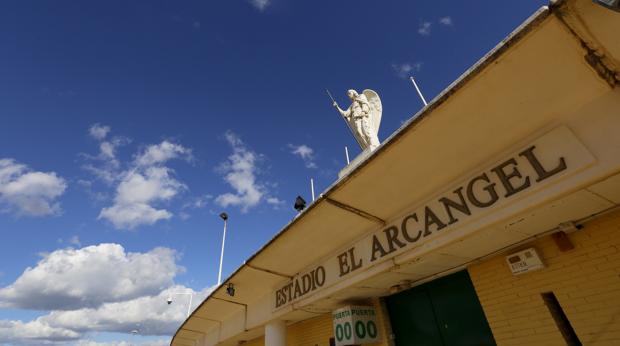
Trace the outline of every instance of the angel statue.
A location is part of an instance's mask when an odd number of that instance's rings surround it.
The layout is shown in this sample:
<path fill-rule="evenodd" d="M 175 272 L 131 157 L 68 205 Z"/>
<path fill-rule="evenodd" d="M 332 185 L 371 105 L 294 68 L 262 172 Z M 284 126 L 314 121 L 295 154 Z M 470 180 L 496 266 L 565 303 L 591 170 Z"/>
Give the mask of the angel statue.
<path fill-rule="evenodd" d="M 378 134 L 382 113 L 382 105 L 378 95 L 374 90 L 366 89 L 360 94 L 352 89 L 347 91 L 347 95 L 350 99 L 352 103 L 346 110 L 341 109 L 336 102 L 332 99 L 334 106 L 344 118 L 351 130 L 362 150 L 373 150 L 380 145 Z"/>

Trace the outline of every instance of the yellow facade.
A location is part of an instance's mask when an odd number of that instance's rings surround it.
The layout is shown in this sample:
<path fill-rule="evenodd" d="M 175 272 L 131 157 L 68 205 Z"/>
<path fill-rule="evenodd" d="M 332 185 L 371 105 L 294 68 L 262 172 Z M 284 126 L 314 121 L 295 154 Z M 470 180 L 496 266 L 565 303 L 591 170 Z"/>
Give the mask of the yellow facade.
<path fill-rule="evenodd" d="M 287 327 L 287 346 L 329 346 L 329 340 L 333 335 L 333 331 L 331 314 L 327 313 L 314 318 L 293 324 Z M 264 335 L 245 344 L 245 346 L 264 346 Z"/>
<path fill-rule="evenodd" d="M 333 335 L 333 331 L 331 315 L 332 314 L 328 313 L 315 318 L 290 325 L 287 329 L 287 345 L 294 346 L 329 346 L 329 340 Z"/>
<path fill-rule="evenodd" d="M 584 228 L 569 235 L 575 249 L 562 252 L 550 236 L 543 237 L 510 252 L 535 247 L 546 265 L 544 269 L 516 276 L 512 274 L 505 260 L 507 253 L 467 268 L 497 344 L 501 346 L 518 345 L 567 345 L 542 298 L 541 293 L 553 292 L 583 345 L 620 345 L 620 210 L 584 224 Z M 331 314 L 327 313 L 314 318 L 292 324 L 287 327 L 287 346 L 328 346 L 333 333 Z M 372 301 L 377 311 L 383 342 L 371 346 L 387 346 L 390 332 L 385 320 L 385 314 L 376 298 Z M 245 343 L 246 346 L 264 346 L 264 336 Z"/>
<path fill-rule="evenodd" d="M 247 346 L 264 346 L 264 337 L 260 337 L 249 341 L 242 345 Z"/>
<path fill-rule="evenodd" d="M 292 324 L 287 327 L 287 346 L 329 346 L 329 339 L 334 336 L 333 323 L 331 313 L 327 313 L 317 317 Z M 374 298 L 372 304 L 377 312 L 377 322 L 380 327 L 380 332 L 382 336 L 382 342 L 373 344 L 367 344 L 367 346 L 388 346 L 387 337 L 390 333 L 386 328 L 385 312 L 382 309 L 378 298 Z M 265 346 L 263 336 L 245 343 L 244 346 Z"/>
<path fill-rule="evenodd" d="M 549 235 L 526 245 L 522 248 L 535 247 L 546 265 L 544 269 L 516 276 L 512 274 L 505 260 L 504 254 L 468 268 L 470 275 L 495 338 L 498 345 L 567 345 L 564 340 L 541 296 L 542 293 L 553 292 L 583 345 L 620 345 L 620 212 L 615 212 L 585 224 L 583 229 L 569 235 L 570 239 L 574 245 L 574 249 L 564 252 L 560 251 Z"/>

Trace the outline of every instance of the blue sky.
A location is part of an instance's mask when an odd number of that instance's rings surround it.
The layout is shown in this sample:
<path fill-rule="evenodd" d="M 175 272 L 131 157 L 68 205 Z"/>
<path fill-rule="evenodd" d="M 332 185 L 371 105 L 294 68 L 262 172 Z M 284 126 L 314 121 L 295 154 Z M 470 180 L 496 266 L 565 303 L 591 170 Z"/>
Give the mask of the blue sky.
<path fill-rule="evenodd" d="M 225 210 L 230 216 L 224 268 L 226 277 L 296 215 L 291 205 L 298 193 L 310 201 L 309 179 L 314 177 L 317 193 L 333 183 L 345 162 L 344 145 L 357 154 L 356 144 L 323 90 L 328 87 L 343 107 L 347 105 L 345 90 L 372 88 L 382 97 L 384 112 L 379 138 L 383 140 L 423 106 L 407 77 L 414 74 L 427 99 L 433 98 L 545 2 L 541 1 L 362 1 L 358 2 L 261 0 L 177 1 L 52 1 L 44 2 L 8 0 L 1 3 L 0 20 L 0 235 L 0 344 L 120 345 L 124 342 L 163 345 L 185 315 L 181 295 L 176 305 L 160 304 L 170 292 L 196 291 L 198 302 L 216 282 L 222 224 L 217 215 Z M 115 324 L 101 322 L 122 309 L 139 313 Z M 93 318 L 83 327 L 76 324 L 85 314 Z"/>

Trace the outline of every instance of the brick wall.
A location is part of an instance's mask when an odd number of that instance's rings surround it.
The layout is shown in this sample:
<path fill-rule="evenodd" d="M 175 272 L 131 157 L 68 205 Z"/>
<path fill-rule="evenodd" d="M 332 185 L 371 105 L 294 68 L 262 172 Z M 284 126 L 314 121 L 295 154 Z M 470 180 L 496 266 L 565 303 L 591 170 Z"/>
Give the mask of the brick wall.
<path fill-rule="evenodd" d="M 329 346 L 329 338 L 333 335 L 332 326 L 331 314 L 326 314 L 317 317 L 293 324 L 287 327 L 287 346 Z M 264 346 L 264 336 L 262 336 L 246 343 L 244 346 Z"/>
<path fill-rule="evenodd" d="M 329 338 L 333 336 L 333 331 L 331 314 L 325 314 L 312 319 L 290 325 L 287 329 L 287 346 L 329 346 Z"/>
<path fill-rule="evenodd" d="M 581 342 L 585 345 L 620 345 L 620 212 L 614 212 L 585 224 L 583 229 L 569 235 L 576 249 L 561 253 L 549 235 L 517 249 L 536 247 L 546 266 L 543 270 L 513 276 L 505 261 L 505 255 L 498 256 L 482 263 L 471 266 L 468 270 L 498 345 L 566 345 L 549 311 L 542 300 L 541 293 L 548 292 L 554 293 Z"/>
<path fill-rule="evenodd" d="M 332 318 L 330 312 L 313 318 L 292 324 L 287 327 L 287 346 L 329 346 L 329 339 L 334 336 Z M 375 344 L 369 344 L 366 346 L 387 346 L 387 331 L 384 324 L 384 319 L 378 297 L 371 301 L 377 312 L 377 321 L 382 337 L 382 342 Z M 264 335 L 243 345 L 245 346 L 264 346 Z"/>
<path fill-rule="evenodd" d="M 251 340 L 244 344 L 242 345 L 245 346 L 264 346 L 264 336 L 261 336 L 261 337 Z"/>

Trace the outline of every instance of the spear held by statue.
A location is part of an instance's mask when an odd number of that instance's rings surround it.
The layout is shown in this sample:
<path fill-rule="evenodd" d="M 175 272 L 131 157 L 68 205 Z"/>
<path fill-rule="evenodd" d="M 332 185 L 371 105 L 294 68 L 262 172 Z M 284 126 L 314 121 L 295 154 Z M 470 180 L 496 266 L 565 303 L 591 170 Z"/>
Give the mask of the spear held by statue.
<path fill-rule="evenodd" d="M 344 120 L 348 128 L 358 144 L 363 151 L 364 147 L 360 141 L 354 130 L 351 126 L 350 122 L 343 116 L 341 118 Z M 337 109 L 338 105 L 337 103 L 331 94 L 328 89 L 325 89 L 328 95 L 332 102 L 333 106 Z"/>

